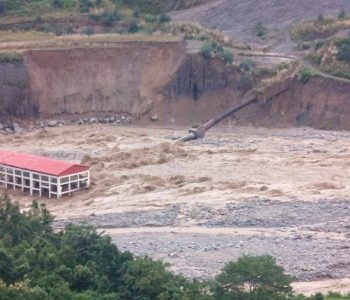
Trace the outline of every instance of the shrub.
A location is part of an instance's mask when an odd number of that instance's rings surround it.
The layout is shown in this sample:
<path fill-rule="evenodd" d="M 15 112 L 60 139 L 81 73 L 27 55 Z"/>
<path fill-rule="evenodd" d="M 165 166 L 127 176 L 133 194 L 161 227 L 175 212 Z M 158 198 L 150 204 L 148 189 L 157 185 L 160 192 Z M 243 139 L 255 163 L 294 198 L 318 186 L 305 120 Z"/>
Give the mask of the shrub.
<path fill-rule="evenodd" d="M 83 34 L 85 34 L 89 36 L 94 34 L 95 32 L 94 28 L 90 27 L 86 27 L 85 29 L 84 27 Z"/>
<path fill-rule="evenodd" d="M 135 33 L 139 31 L 139 25 L 136 19 L 133 19 L 129 22 L 128 27 L 128 32 L 131 33 Z"/>
<path fill-rule="evenodd" d="M 323 23 L 325 21 L 324 17 L 322 13 L 321 12 L 318 16 L 317 20 L 319 23 Z"/>
<path fill-rule="evenodd" d="M 307 42 L 300 42 L 302 43 L 298 43 L 297 48 L 297 49 L 302 51 L 307 50 L 311 48 L 311 44 Z"/>
<path fill-rule="evenodd" d="M 155 23 L 157 21 L 157 17 L 154 15 L 146 14 L 148 15 L 144 15 L 144 20 L 147 22 L 151 23 Z"/>
<path fill-rule="evenodd" d="M 308 55 L 308 58 L 311 63 L 315 65 L 320 65 L 322 58 L 322 56 L 317 54 L 318 53 L 312 53 Z"/>
<path fill-rule="evenodd" d="M 253 33 L 257 36 L 261 38 L 264 38 L 267 34 L 267 29 L 262 22 L 257 22 L 254 27 Z"/>
<path fill-rule="evenodd" d="M 225 51 L 222 54 L 222 58 L 226 63 L 231 64 L 233 63 L 234 57 L 232 52 L 227 50 L 223 50 Z"/>
<path fill-rule="evenodd" d="M 300 72 L 300 80 L 304 83 L 305 83 L 311 79 L 312 78 L 317 76 L 317 73 L 309 69 L 302 69 Z"/>
<path fill-rule="evenodd" d="M 278 65 L 278 71 L 282 71 L 288 69 L 289 69 L 289 64 L 285 62 L 284 62 Z"/>
<path fill-rule="evenodd" d="M 0 53 L 0 64 L 5 63 L 19 63 L 23 62 L 23 58 L 20 54 L 13 52 L 2 52 L 4 53 Z"/>
<path fill-rule="evenodd" d="M 202 47 L 201 49 L 201 53 L 204 58 L 208 59 L 214 57 L 214 48 L 213 48 L 211 43 L 205 43 Z"/>
<path fill-rule="evenodd" d="M 221 44 L 214 41 L 210 41 L 212 42 L 207 42 L 202 46 L 201 51 L 202 56 L 207 59 L 217 57 L 222 60 L 228 63 L 232 63 L 233 61 L 233 55 L 230 51 L 226 50 L 225 51 L 223 47 Z"/>
<path fill-rule="evenodd" d="M 251 59 L 245 59 L 245 60 L 241 62 L 240 67 L 239 65 L 240 69 L 241 69 L 245 71 L 250 71 L 254 69 L 255 69 L 256 65 L 256 63 Z"/>
<path fill-rule="evenodd" d="M 318 50 L 324 46 L 325 42 L 321 40 L 322 41 L 317 41 L 314 48 L 316 52 Z"/>
<path fill-rule="evenodd" d="M 171 17 L 169 15 L 165 14 L 161 14 L 159 17 L 159 23 L 166 23 L 171 21 Z"/>
<path fill-rule="evenodd" d="M 137 5 L 133 11 L 133 17 L 138 18 L 139 18 L 141 13 L 139 8 Z"/>
<path fill-rule="evenodd" d="M 63 8 L 64 6 L 64 0 L 53 0 L 53 7 L 56 8 Z"/>
<path fill-rule="evenodd" d="M 113 25 L 113 23 L 119 20 L 120 20 L 120 16 L 117 11 L 118 10 L 115 10 L 111 11 L 106 11 L 102 13 L 102 21 L 104 25 L 104 26 L 108 27 Z"/>
<path fill-rule="evenodd" d="M 346 17 L 346 12 L 344 8 L 342 8 L 339 13 L 338 15 L 338 19 L 341 20 L 345 19 Z"/>
<path fill-rule="evenodd" d="M 340 40 L 336 43 L 337 49 L 337 59 L 341 61 L 350 62 L 350 38 L 347 38 Z"/>
<path fill-rule="evenodd" d="M 291 33 L 294 40 L 299 41 L 308 41 L 318 39 L 326 38 L 331 36 L 344 27 L 340 22 L 337 22 L 333 19 L 328 19 L 321 23 L 316 21 L 305 21 L 297 23 L 292 29 Z"/>

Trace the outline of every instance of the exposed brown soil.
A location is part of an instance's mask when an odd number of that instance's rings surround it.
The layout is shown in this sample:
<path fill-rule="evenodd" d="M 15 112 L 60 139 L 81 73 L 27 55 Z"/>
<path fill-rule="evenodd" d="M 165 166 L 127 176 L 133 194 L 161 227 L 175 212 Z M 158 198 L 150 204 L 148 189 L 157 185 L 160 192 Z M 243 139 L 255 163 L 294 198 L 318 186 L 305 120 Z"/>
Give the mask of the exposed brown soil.
<path fill-rule="evenodd" d="M 185 42 L 122 42 L 106 47 L 59 49 L 26 50 L 23 64 L 0 64 L 0 100 L 2 108 L 0 122 L 8 116 L 29 116 L 42 117 L 59 115 L 68 118 L 77 114 L 119 113 L 124 112 L 135 116 L 135 120 L 144 115 L 142 124 L 149 124 L 153 115 L 159 124 L 188 126 L 201 123 L 240 103 L 246 94 L 241 84 L 243 74 L 237 66 L 228 67 L 221 61 L 215 59 L 207 60 L 197 54 L 186 54 Z M 276 96 L 273 92 L 263 95 L 257 105 L 248 108 L 238 114 L 234 120 L 236 124 L 274 127 L 293 126 L 309 126 L 322 129 L 350 129 L 349 109 L 350 93 L 350 84 L 331 79 L 325 79 L 318 77 L 303 83 L 295 78 L 289 81 L 285 92 Z M 279 82 L 276 87 L 283 84 Z"/>
<path fill-rule="evenodd" d="M 226 262 L 243 254 L 272 254 L 292 274 L 302 281 L 311 280 L 319 282 L 299 284 L 301 291 L 319 291 L 323 284 L 329 289 L 344 289 L 336 280 L 327 284 L 318 281 L 336 278 L 348 278 L 350 274 L 350 256 L 348 227 L 349 223 L 348 199 L 349 192 L 347 166 L 350 162 L 348 151 L 350 144 L 350 134 L 343 132 L 327 132 L 303 128 L 278 130 L 274 129 L 223 127 L 209 133 L 205 140 L 184 144 L 174 144 L 172 138 L 183 134 L 185 130 L 173 129 L 119 127 L 106 125 L 70 126 L 16 135 L 0 137 L 0 142 L 6 149 L 29 152 L 79 161 L 89 164 L 92 169 L 92 187 L 69 198 L 47 200 L 41 199 L 57 217 L 56 226 L 62 226 L 70 222 L 86 221 L 101 228 L 106 228 L 120 247 L 142 255 L 146 254 L 169 261 L 175 271 L 191 276 L 213 276 Z M 29 207 L 32 199 L 18 191 L 10 191 L 11 198 L 19 201 L 23 208 Z"/>
<path fill-rule="evenodd" d="M 46 50 L 30 51 L 25 54 L 25 63 L 28 69 L 32 97 L 38 101 L 42 114 L 58 114 L 65 113 L 69 114 L 93 112 L 128 112 L 134 114 L 144 113 L 156 98 L 160 92 L 170 81 L 169 75 L 175 71 L 185 55 L 183 43 L 179 42 L 158 44 L 138 42 L 134 43 L 122 43 L 118 46 L 114 47 L 90 49 Z"/>

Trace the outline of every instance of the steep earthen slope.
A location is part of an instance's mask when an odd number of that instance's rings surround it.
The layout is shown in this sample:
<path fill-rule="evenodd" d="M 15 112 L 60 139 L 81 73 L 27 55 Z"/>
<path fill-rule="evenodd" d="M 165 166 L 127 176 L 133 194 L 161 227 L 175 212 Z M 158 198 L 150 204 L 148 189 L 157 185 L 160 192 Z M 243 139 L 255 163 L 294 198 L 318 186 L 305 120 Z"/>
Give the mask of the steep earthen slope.
<path fill-rule="evenodd" d="M 30 115 L 35 113 L 35 108 L 31 100 L 29 89 L 29 78 L 24 64 L 20 63 L 2 63 L 0 66 L 0 116 L 9 115 L 21 117 Z"/>
<path fill-rule="evenodd" d="M 240 103 L 248 91 L 241 86 L 242 72 L 238 67 L 225 65 L 222 61 L 214 59 L 205 59 L 197 54 L 187 54 L 184 42 L 125 42 L 111 47 L 30 50 L 24 53 L 24 63 L 0 64 L 0 117 L 5 120 L 7 116 L 22 117 L 42 117 L 62 115 L 112 113 L 124 112 L 134 115 L 145 115 L 143 122 L 150 123 L 149 116 L 157 116 L 159 124 L 177 124 L 186 126 L 203 122 Z M 288 89 L 276 97 L 273 93 L 265 96 L 263 101 L 236 114 L 233 120 L 238 124 L 253 124 L 257 126 L 308 126 L 325 129 L 350 129 L 350 121 L 347 117 L 350 113 L 350 85 L 344 82 L 316 77 L 305 83 L 295 78 L 289 82 Z"/>
<path fill-rule="evenodd" d="M 93 112 L 127 112 L 133 114 L 141 114 L 145 112 L 160 92 L 169 82 L 169 74 L 175 72 L 185 55 L 183 42 L 165 43 L 134 43 L 130 42 L 109 48 L 91 48 L 51 50 L 35 50 L 25 53 L 25 63 L 28 69 L 32 97 L 38 102 L 42 114 L 60 114 L 65 113 L 69 114 Z"/>
<path fill-rule="evenodd" d="M 234 123 L 240 125 L 249 125 L 273 127 L 304 126 L 309 126 L 314 128 L 331 130 L 350 129 L 350 120 L 348 117 L 350 113 L 350 85 L 348 84 L 318 77 L 313 79 L 306 83 L 302 83 L 297 79 L 293 79 L 288 90 L 275 97 L 267 98 L 263 101 L 259 101 L 257 104 L 244 109 L 231 118 Z M 198 124 L 218 115 L 228 109 L 241 103 L 244 96 L 244 92 L 232 86 L 228 86 L 216 91 L 210 91 L 206 93 L 198 100 L 194 100 L 190 95 L 186 96 L 181 96 L 176 99 L 166 103 L 161 109 L 166 119 L 179 124 Z"/>

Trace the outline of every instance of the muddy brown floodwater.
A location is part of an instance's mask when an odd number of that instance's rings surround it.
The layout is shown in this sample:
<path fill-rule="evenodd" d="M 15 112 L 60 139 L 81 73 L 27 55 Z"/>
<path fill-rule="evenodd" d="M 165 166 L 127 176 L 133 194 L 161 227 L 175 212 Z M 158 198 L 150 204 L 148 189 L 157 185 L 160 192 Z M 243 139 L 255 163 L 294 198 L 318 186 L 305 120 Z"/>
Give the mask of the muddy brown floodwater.
<path fill-rule="evenodd" d="M 185 144 L 175 144 L 172 138 L 181 136 L 186 130 L 181 128 L 121 127 L 106 125 L 71 126 L 0 137 L 2 147 L 9 150 L 23 151 L 90 164 L 92 171 L 92 188 L 63 199 L 41 199 L 56 217 L 55 226 L 61 229 L 65 224 L 86 222 L 96 226 L 111 236 L 120 249 L 168 261 L 174 271 L 190 276 L 201 278 L 215 276 L 226 262 L 245 254 L 255 255 L 272 254 L 290 275 L 295 276 L 297 291 L 308 293 L 327 290 L 350 291 L 350 175 L 350 132 L 319 131 L 307 128 L 269 129 L 246 127 L 221 127 L 209 133 L 204 139 Z M 23 208 L 28 207 L 33 199 L 26 195 L 10 191 L 11 197 L 20 202 Z"/>

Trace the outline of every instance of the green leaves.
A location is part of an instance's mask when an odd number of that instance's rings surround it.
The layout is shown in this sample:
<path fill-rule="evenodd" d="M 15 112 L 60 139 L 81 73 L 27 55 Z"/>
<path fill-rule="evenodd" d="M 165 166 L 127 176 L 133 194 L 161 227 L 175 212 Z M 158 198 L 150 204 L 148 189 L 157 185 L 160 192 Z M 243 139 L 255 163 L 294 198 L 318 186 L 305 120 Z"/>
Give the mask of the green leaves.
<path fill-rule="evenodd" d="M 8 197 L 2 196 L 0 200 L 0 300 L 7 300 L 180 300 L 277 300 L 292 299 L 291 280 L 270 256 L 253 257 L 245 256 L 234 262 L 228 263 L 214 281 L 204 282 L 187 279 L 168 270 L 168 265 L 160 261 L 155 261 L 148 257 L 135 258 L 128 252 L 120 252 L 108 236 L 98 233 L 94 227 L 86 226 L 68 225 L 63 232 L 54 232 L 51 227 L 52 217 L 45 207 L 34 202 L 30 210 L 26 212 L 21 212 L 17 203 L 12 203 Z"/>
<path fill-rule="evenodd" d="M 254 257 L 250 256 L 243 256 L 236 262 L 232 262 L 227 264 L 222 271 L 216 278 L 215 295 L 216 299 L 245 299 L 258 300 L 287 299 L 290 295 L 292 291 L 291 285 L 291 279 L 289 276 L 285 275 L 282 268 L 276 265 L 274 258 L 267 256 Z"/>

